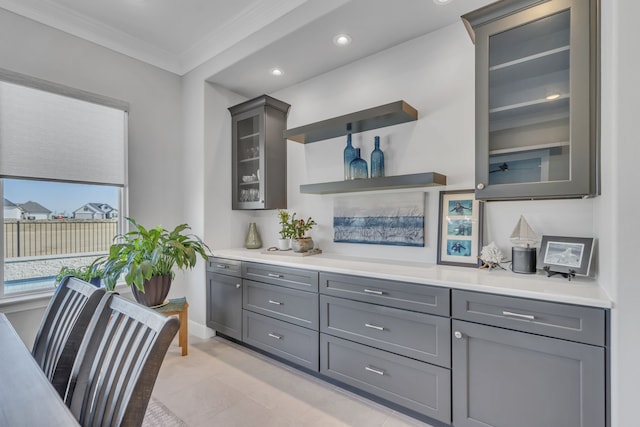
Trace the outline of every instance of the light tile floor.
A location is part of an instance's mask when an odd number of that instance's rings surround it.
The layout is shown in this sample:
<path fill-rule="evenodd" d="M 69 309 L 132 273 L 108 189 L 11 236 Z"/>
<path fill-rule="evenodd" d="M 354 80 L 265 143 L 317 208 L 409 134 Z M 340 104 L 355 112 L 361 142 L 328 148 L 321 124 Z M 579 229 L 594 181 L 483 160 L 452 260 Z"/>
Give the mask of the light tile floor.
<path fill-rule="evenodd" d="M 351 426 L 374 427 L 431 427 L 426 424 L 327 383 L 267 357 L 226 340 L 216 337 L 204 340 L 189 336 L 189 355 L 181 358 L 179 348 L 175 344 L 169 349 L 152 394 L 191 427 L 207 426 L 270 427 L 324 427 Z"/>

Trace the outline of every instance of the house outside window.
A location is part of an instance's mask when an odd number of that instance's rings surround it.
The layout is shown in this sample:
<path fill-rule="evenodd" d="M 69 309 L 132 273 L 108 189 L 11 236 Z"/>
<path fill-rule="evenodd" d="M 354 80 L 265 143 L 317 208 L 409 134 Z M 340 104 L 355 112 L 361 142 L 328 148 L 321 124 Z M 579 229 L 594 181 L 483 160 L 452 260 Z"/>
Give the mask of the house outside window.
<path fill-rule="evenodd" d="M 107 254 L 114 236 L 123 230 L 119 212 L 126 212 L 126 181 L 127 107 L 125 103 L 0 70 L 0 149 L 3 154 L 0 158 L 0 194 L 3 198 L 3 227 L 0 232 L 1 245 L 0 298 L 35 292 L 52 291 L 56 284 L 55 278 L 61 267 L 81 267 L 89 264 L 98 257 Z"/>

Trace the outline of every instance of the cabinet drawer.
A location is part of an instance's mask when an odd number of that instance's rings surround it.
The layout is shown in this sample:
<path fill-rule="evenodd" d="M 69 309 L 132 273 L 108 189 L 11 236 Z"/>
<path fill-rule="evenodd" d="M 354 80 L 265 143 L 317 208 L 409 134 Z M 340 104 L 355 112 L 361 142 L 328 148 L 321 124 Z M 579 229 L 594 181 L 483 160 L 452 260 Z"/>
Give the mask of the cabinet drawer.
<path fill-rule="evenodd" d="M 451 372 L 446 369 L 365 346 L 325 334 L 320 334 L 321 348 L 321 366 L 320 370 L 322 374 L 420 413 L 447 423 L 451 423 Z"/>
<path fill-rule="evenodd" d="M 313 329 L 318 330 L 318 294 L 259 282 L 243 279 L 243 308 L 258 313 L 269 316 L 301 326 Z"/>
<path fill-rule="evenodd" d="M 416 359 L 446 367 L 450 367 L 450 347 L 451 343 L 450 324 L 450 319 L 417 312 L 408 311 L 322 295 L 320 299 L 321 315 L 321 332 L 347 339 Z"/>
<path fill-rule="evenodd" d="M 243 310 L 243 341 L 248 344 L 296 364 L 317 372 L 319 363 L 319 353 L 318 332 L 314 331 L 245 310 Z"/>
<path fill-rule="evenodd" d="M 310 291 L 317 292 L 318 288 L 318 272 L 310 270 L 301 269 L 277 266 L 257 263 L 246 262 L 242 264 L 242 272 L 243 278 L 282 286 Z"/>
<path fill-rule="evenodd" d="M 214 272 L 222 274 L 230 275 L 238 277 L 241 276 L 241 261 L 234 260 L 217 257 L 209 257 L 207 264 L 207 272 Z"/>
<path fill-rule="evenodd" d="M 605 311 L 602 309 L 504 296 L 457 290 L 453 290 L 452 297 L 452 314 L 454 318 L 553 337 L 601 346 L 605 346 Z"/>
<path fill-rule="evenodd" d="M 450 290 L 446 288 L 403 282 L 328 273 L 320 273 L 320 292 L 324 294 L 404 309 L 445 316 L 449 316 L 450 312 Z"/>

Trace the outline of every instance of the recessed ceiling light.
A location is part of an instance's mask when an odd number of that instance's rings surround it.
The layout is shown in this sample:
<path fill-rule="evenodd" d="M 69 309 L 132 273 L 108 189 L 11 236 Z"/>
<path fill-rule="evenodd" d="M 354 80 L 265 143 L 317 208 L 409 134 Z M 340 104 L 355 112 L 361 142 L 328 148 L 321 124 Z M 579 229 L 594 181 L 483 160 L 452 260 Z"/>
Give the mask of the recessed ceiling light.
<path fill-rule="evenodd" d="M 559 98 L 560 96 L 560 94 L 558 93 L 553 93 L 555 94 L 551 94 L 546 97 L 547 100 L 554 100 Z"/>
<path fill-rule="evenodd" d="M 348 45 L 352 42 L 352 38 L 347 34 L 337 34 L 333 39 L 334 44 L 338 46 L 344 46 Z"/>
<path fill-rule="evenodd" d="M 449 3 L 453 0 L 433 0 L 436 5 L 444 5 Z"/>
<path fill-rule="evenodd" d="M 275 76 L 281 76 L 285 73 L 279 68 L 274 68 L 271 70 L 271 74 Z"/>

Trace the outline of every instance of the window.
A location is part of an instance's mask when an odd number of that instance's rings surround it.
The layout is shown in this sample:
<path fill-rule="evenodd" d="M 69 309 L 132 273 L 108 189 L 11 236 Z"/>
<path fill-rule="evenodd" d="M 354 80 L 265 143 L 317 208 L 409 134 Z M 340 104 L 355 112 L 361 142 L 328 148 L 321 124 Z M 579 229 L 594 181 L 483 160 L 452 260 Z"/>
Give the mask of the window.
<path fill-rule="evenodd" d="M 126 159 L 127 107 L 124 103 L 0 70 L 0 193 L 3 199 L 3 227 L 0 233 L 2 258 L 0 297 L 13 296 L 27 292 L 50 291 L 55 285 L 55 277 L 62 266 L 79 267 L 87 265 L 100 255 L 106 254 L 113 238 L 122 229 L 119 212 L 126 212 Z"/>

